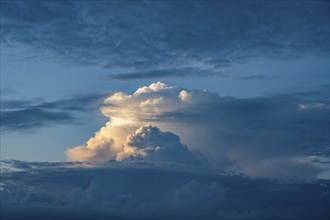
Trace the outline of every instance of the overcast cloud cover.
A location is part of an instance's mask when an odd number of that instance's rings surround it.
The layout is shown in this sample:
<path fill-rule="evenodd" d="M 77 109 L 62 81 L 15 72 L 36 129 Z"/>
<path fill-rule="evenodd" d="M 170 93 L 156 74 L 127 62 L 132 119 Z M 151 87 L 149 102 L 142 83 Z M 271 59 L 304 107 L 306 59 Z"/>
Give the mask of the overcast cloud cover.
<path fill-rule="evenodd" d="M 327 219 L 329 215 L 329 182 L 320 180 L 308 183 L 282 182 L 264 179 L 254 179 L 238 175 L 221 175 L 208 172 L 194 171 L 179 166 L 171 167 L 164 166 L 160 167 L 154 164 L 133 164 L 110 162 L 101 168 L 94 167 L 90 164 L 82 163 L 30 163 L 18 161 L 3 161 L 1 199 L 2 205 L 1 216 L 5 219 L 44 219 L 45 214 L 50 219 L 159 219 L 253 219 Z M 10 172 L 5 169 L 16 169 L 16 172 Z"/>
<path fill-rule="evenodd" d="M 130 79 L 176 77 L 200 77 L 214 75 L 228 77 L 229 73 L 223 73 L 223 68 L 248 59 L 264 57 L 274 59 L 284 59 L 307 56 L 328 56 L 329 48 L 329 1 L 323 1 L 267 1 L 266 5 L 263 1 L 208 1 L 202 3 L 198 1 L 100 1 L 96 3 L 89 1 L 2 1 L 1 41 L 4 46 L 24 48 L 31 52 L 31 47 L 43 51 L 50 56 L 56 55 L 60 58 L 86 65 L 99 65 L 111 69 L 108 79 Z M 121 68 L 120 74 L 110 68 Z"/>
<path fill-rule="evenodd" d="M 177 219 L 298 219 L 330 219 L 330 152 L 329 43 L 329 0 L 303 1 L 253 1 L 79 1 L 0 1 L 1 11 L 0 28 L 1 112 L 1 181 L 0 186 L 1 204 L 0 209 L 1 219 Z"/>

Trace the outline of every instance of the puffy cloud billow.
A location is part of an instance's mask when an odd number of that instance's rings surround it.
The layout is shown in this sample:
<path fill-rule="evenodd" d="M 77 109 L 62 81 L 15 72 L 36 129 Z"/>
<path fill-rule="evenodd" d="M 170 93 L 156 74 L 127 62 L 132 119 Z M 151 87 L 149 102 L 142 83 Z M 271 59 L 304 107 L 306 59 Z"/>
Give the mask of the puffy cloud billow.
<path fill-rule="evenodd" d="M 141 127 L 133 134 L 127 136 L 126 142 L 121 142 L 121 140 L 114 140 L 111 136 L 105 137 L 98 133 L 93 138 L 88 141 L 87 146 L 80 146 L 68 150 L 67 154 L 71 159 L 81 161 L 85 160 L 99 163 L 106 162 L 109 160 L 129 160 L 134 159 L 138 160 L 178 163 L 197 165 L 207 164 L 207 160 L 201 153 L 195 152 L 191 152 L 186 145 L 182 144 L 178 136 L 170 132 L 162 132 L 159 128 L 149 125 Z M 117 147 L 115 143 L 119 143 L 125 143 L 121 148 Z"/>
<path fill-rule="evenodd" d="M 67 155 L 71 160 L 88 161 L 99 163 L 104 163 L 110 160 L 134 160 L 164 163 L 188 164 L 199 166 L 209 166 L 211 170 L 221 171 L 226 170 L 233 170 L 251 176 L 257 176 L 286 179 L 303 179 L 324 178 L 328 169 L 324 165 L 324 161 L 327 157 L 327 151 L 329 143 L 329 108 L 310 108 L 306 111 L 301 109 L 301 104 L 309 101 L 298 94 L 275 95 L 267 97 L 240 99 L 232 97 L 223 97 L 207 91 L 193 90 L 171 86 L 158 82 L 138 89 L 132 94 L 117 92 L 106 98 L 100 110 L 110 120 L 94 136 L 88 140 L 87 144 L 68 149 Z M 328 105 L 324 100 L 318 100 L 318 106 Z"/>
<path fill-rule="evenodd" d="M 173 112 L 183 107 L 190 102 L 188 92 L 184 90 L 180 91 L 180 88 L 170 87 L 160 82 L 139 89 L 133 95 L 129 95 L 119 92 L 105 99 L 104 105 L 101 109 L 102 113 L 111 120 L 95 134 L 95 136 L 88 141 L 86 146 L 80 146 L 68 150 L 67 154 L 70 159 L 83 161 L 87 160 L 95 162 L 104 162 L 111 160 L 140 159 L 150 161 L 168 162 L 204 165 L 207 164 L 207 159 L 199 152 L 193 152 L 185 145 L 180 142 L 179 136 L 173 133 L 161 131 L 158 127 L 159 118 L 164 114 Z M 153 122 L 154 126 L 148 124 Z"/>

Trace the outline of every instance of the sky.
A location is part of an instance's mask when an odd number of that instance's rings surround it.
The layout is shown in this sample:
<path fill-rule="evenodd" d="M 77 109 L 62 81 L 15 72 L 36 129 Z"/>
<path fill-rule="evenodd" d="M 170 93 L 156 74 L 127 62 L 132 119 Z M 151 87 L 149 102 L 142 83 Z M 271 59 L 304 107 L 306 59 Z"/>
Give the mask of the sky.
<path fill-rule="evenodd" d="M 176 219 L 180 218 L 213 219 L 329 219 L 330 144 L 330 103 L 329 22 L 330 6 L 327 0 L 207 1 L 59 1 L 1 0 L 0 35 L 1 143 L 1 217 L 5 219 L 77 219 L 138 219 L 153 218 Z"/>

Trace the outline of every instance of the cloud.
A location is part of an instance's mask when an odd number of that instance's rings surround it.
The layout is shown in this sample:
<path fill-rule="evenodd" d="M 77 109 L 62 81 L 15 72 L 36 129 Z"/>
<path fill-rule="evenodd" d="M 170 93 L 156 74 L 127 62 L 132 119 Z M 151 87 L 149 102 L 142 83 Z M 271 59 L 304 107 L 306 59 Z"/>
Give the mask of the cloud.
<path fill-rule="evenodd" d="M 9 111 L 1 111 L 1 127 L 3 131 L 16 131 L 35 128 L 41 127 L 54 124 L 72 123 L 76 119 L 72 115 L 66 112 L 54 112 L 30 108 L 32 109 L 28 109 Z"/>
<path fill-rule="evenodd" d="M 157 127 L 148 125 L 140 127 L 134 134 L 127 135 L 126 142 L 110 137 L 111 133 L 106 137 L 102 135 L 102 131 L 96 134 L 94 138 L 92 138 L 87 142 L 87 146 L 79 146 L 68 150 L 67 155 L 71 160 L 80 161 L 91 161 L 100 163 L 109 161 L 110 160 L 117 160 L 121 161 L 127 159 L 132 160 L 134 159 L 146 161 L 158 162 L 177 163 L 182 164 L 203 165 L 207 165 L 207 159 L 201 154 L 196 152 L 196 153 L 191 152 L 187 147 L 180 142 L 180 138 L 176 135 L 170 132 L 163 132 Z M 116 129 L 116 126 L 113 127 L 109 125 L 110 129 Z"/>
<path fill-rule="evenodd" d="M 328 56 L 329 46 L 329 14 L 327 9 L 329 5 L 327 1 L 308 2 L 283 1 L 279 2 L 271 1 L 264 5 L 259 1 L 240 2 L 220 1 L 199 2 L 153 1 L 141 1 L 101 2 L 96 5 L 92 2 L 60 1 L 55 2 L 33 1 L 7 1 L 2 3 L 1 23 L 2 31 L 1 36 L 2 45 L 33 49 L 39 54 L 50 54 L 68 61 L 86 65 L 96 65 L 108 68 L 117 68 L 130 69 L 132 73 L 120 75 L 115 73 L 108 77 L 114 79 L 135 79 L 160 77 L 185 76 L 201 77 L 213 75 L 227 76 L 220 73 L 227 67 L 235 63 L 258 57 L 263 57 L 273 59 L 289 59 L 305 56 Z M 181 70 L 186 68 L 191 70 L 189 74 Z"/>
<path fill-rule="evenodd" d="M 78 119 L 76 116 L 78 114 L 73 115 L 74 112 L 86 112 L 95 110 L 104 97 L 104 94 L 94 93 L 90 93 L 92 94 L 76 95 L 71 98 L 59 100 L 51 102 L 36 100 L 1 100 L 1 129 L 5 132 L 12 132 L 29 130 L 52 125 L 57 124 L 77 123 Z"/>
<path fill-rule="evenodd" d="M 149 79 L 173 78 L 181 77 L 179 78 L 189 78 L 212 77 L 216 77 L 231 78 L 243 80 L 258 80 L 273 79 L 277 79 L 278 77 L 260 74 L 256 75 L 250 75 L 240 76 L 236 74 L 231 73 L 228 71 L 217 70 L 207 69 L 202 70 L 190 68 L 183 68 L 179 69 L 172 69 L 152 70 L 133 72 L 125 73 L 111 74 L 106 76 L 105 79 L 112 80 L 126 80 Z"/>
<path fill-rule="evenodd" d="M 126 80 L 147 79 L 154 79 L 174 77 L 187 77 L 191 78 L 206 77 L 217 76 L 226 77 L 230 77 L 230 75 L 223 72 L 224 71 L 217 70 L 219 71 L 214 71 L 211 69 L 203 69 L 193 68 L 189 67 L 191 68 L 169 69 L 154 70 L 140 71 L 127 73 L 113 74 L 107 76 L 107 79 L 114 80 Z"/>
<path fill-rule="evenodd" d="M 199 182 L 200 181 L 192 180 L 181 188 L 176 190 L 173 194 L 171 200 L 173 200 L 172 204 L 174 209 L 178 212 L 182 212 L 190 214 L 189 218 L 195 218 L 193 219 L 203 218 L 206 212 L 214 218 L 219 217 L 214 213 L 216 209 L 221 209 L 224 203 L 227 190 L 217 183 L 216 182 L 212 182 L 208 184 L 204 184 Z M 198 207 L 198 209 L 191 209 L 191 207 Z"/>
<path fill-rule="evenodd" d="M 315 110 L 320 109 L 318 110 L 326 109 L 330 109 L 330 105 L 325 103 L 307 103 L 305 104 L 299 104 L 298 107 L 300 110 Z"/>
<path fill-rule="evenodd" d="M 190 170 L 189 172 L 181 170 L 179 166 L 174 169 L 168 170 L 156 166 L 152 169 L 136 164 L 134 168 L 125 168 L 125 162 L 121 162 L 122 167 L 112 166 L 112 162 L 108 163 L 108 167 L 85 167 L 81 163 L 74 167 L 68 167 L 68 163 L 43 164 L 13 161 L 12 166 L 20 164 L 21 171 L 2 172 L 1 199 L 1 218 L 8 219 L 45 219 L 106 219 L 111 217 L 117 219 L 188 219 L 267 219 L 271 217 L 278 219 L 329 219 L 329 181 L 299 182 L 283 182 L 266 179 L 250 178 L 237 175 L 201 173 Z M 6 162 L 11 165 L 11 160 Z"/>
<path fill-rule="evenodd" d="M 93 110 L 96 108 L 98 108 L 98 104 L 103 100 L 106 95 L 102 93 L 90 93 L 88 94 L 80 94 L 74 95 L 70 98 L 58 100 L 53 102 L 44 102 L 37 105 L 35 106 L 37 107 L 47 109 L 58 109 L 70 111 L 86 111 Z"/>
<path fill-rule="evenodd" d="M 223 97 L 206 91 L 194 90 L 171 86 L 159 82 L 139 88 L 131 95 L 120 92 L 115 93 L 105 99 L 100 109 L 103 114 L 109 118 L 109 122 L 103 127 L 88 141 L 86 146 L 80 146 L 68 150 L 68 157 L 74 160 L 88 160 L 96 162 L 103 162 L 114 159 L 119 160 L 131 157 L 147 160 L 187 163 L 188 159 L 193 162 L 192 152 L 198 151 L 206 157 L 212 169 L 219 171 L 224 170 L 234 170 L 250 176 L 259 176 L 286 179 L 312 179 L 317 177 L 325 168 L 319 164 L 306 159 L 317 152 L 320 160 L 328 156 L 324 154 L 329 144 L 329 109 L 323 108 L 313 108 L 308 111 L 302 111 L 298 107 L 299 103 L 304 103 L 305 99 L 299 94 L 284 94 L 262 97 L 242 99 L 231 97 Z M 314 102 L 324 103 L 318 96 L 314 96 Z M 273 169 L 279 166 L 283 169 Z M 308 99 L 312 98 L 311 93 Z"/>
<path fill-rule="evenodd" d="M 92 93 L 88 94 L 80 94 L 74 95 L 70 98 L 62 99 L 50 102 L 38 99 L 32 100 L 1 100 L 1 110 L 12 110 L 26 108 L 26 109 L 30 108 L 47 109 L 47 110 L 51 109 L 62 110 L 81 111 L 85 111 L 91 109 L 97 108 L 97 103 L 104 99 L 105 95 L 101 93 Z"/>
<path fill-rule="evenodd" d="M 148 161 L 168 162 L 188 164 L 207 164 L 207 159 L 200 154 L 195 154 L 189 150 L 187 146 L 183 145 L 180 141 L 180 137 L 170 132 L 162 132 L 158 127 L 150 126 L 144 126 L 138 129 L 135 134 L 127 136 L 127 147 L 128 149 L 124 149 L 125 153 L 119 156 L 122 157 L 127 155 L 131 155 L 131 152 L 134 152 L 133 155 L 137 154 L 142 156 Z"/>

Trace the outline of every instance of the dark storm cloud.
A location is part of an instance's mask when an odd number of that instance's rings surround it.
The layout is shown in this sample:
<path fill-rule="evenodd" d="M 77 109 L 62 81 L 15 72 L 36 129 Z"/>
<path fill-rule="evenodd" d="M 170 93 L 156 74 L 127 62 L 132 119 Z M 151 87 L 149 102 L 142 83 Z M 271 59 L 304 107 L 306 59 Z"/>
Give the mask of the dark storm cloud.
<path fill-rule="evenodd" d="M 178 68 L 199 68 L 206 71 L 191 73 L 193 77 L 213 76 L 225 76 L 214 72 L 219 72 L 234 63 L 261 56 L 273 59 L 287 59 L 304 56 L 328 56 L 329 46 L 329 1 L 323 1 L 251 1 L 97 1 L 31 1 L 7 1 L 1 3 L 1 40 L 4 45 L 13 46 L 29 46 L 45 53 L 52 53 L 67 60 L 88 65 L 98 65 L 106 67 L 127 67 L 133 69 L 132 73 L 121 77 L 116 74 L 108 78 L 117 79 L 168 77 L 175 75 L 187 77 L 188 73 L 179 71 L 170 74 L 160 70 L 166 70 L 174 66 Z"/>
<path fill-rule="evenodd" d="M 90 93 L 92 94 L 76 95 L 71 98 L 50 102 L 41 102 L 37 100 L 32 100 L 28 101 L 24 100 L 1 100 L 1 127 L 2 131 L 7 132 L 26 130 L 31 129 L 58 124 L 77 123 L 78 121 L 75 112 L 86 112 L 96 110 L 104 97 L 104 94 L 96 93 Z"/>
<path fill-rule="evenodd" d="M 5 219 L 27 219 L 107 219 L 111 218 L 122 219 L 223 219 L 328 219 L 330 214 L 328 207 L 330 203 L 329 198 L 329 181 L 301 182 L 282 182 L 266 179 L 253 179 L 238 175 L 203 173 L 183 170 L 179 167 L 167 169 L 155 167 L 151 169 L 137 164 L 128 169 L 124 163 L 117 164 L 113 168 L 110 161 L 107 167 L 85 167 L 81 163 L 73 168 L 68 167 L 68 163 L 43 164 L 13 161 L 5 161 L 15 167 L 18 163 L 20 171 L 2 172 L 1 209 L 1 217 Z"/>

